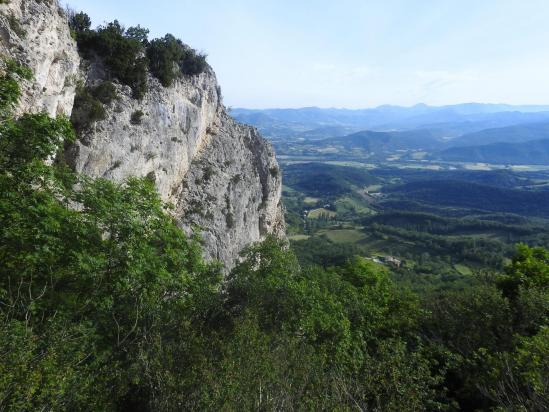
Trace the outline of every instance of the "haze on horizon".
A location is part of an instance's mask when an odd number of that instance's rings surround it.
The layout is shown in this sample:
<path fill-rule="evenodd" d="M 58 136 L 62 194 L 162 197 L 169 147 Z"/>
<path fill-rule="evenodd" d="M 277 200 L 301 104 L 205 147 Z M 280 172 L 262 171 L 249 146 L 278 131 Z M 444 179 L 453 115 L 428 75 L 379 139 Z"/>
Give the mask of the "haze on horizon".
<path fill-rule="evenodd" d="M 420 2 L 401 0 L 376 1 L 344 0 L 337 2 L 323 0 L 295 2 L 291 1 L 213 0 L 199 2 L 188 0 L 116 0 L 69 0 L 70 7 L 87 12 L 95 25 L 117 19 L 126 26 L 141 24 L 151 30 L 151 37 L 159 37 L 169 32 L 193 47 L 206 52 L 221 85 L 226 106 L 257 108 L 318 106 L 323 107 L 365 108 L 386 104 L 410 106 L 419 103 L 439 105 L 469 102 L 523 104 L 549 104 L 549 2 L 542 0 L 425 0 Z"/>

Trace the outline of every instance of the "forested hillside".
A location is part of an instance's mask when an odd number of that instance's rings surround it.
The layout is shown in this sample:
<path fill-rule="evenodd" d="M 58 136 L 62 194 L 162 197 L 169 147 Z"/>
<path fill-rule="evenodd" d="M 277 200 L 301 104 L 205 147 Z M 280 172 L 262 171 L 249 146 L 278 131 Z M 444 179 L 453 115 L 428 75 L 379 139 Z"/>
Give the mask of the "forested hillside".
<path fill-rule="evenodd" d="M 535 140 L 518 143 L 509 143 L 503 142 L 477 146 L 467 146 L 453 147 L 442 151 L 434 155 L 434 157 L 445 161 L 468 162 L 482 162 L 496 164 L 520 164 L 543 165 L 549 164 L 549 139 L 543 140 Z"/>

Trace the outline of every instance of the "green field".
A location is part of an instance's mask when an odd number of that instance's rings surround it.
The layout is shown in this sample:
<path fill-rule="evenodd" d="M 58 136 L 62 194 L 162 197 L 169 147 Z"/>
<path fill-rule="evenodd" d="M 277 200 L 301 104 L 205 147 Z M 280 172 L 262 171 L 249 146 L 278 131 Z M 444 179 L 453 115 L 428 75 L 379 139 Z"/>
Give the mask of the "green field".
<path fill-rule="evenodd" d="M 354 243 L 359 242 L 366 237 L 364 233 L 355 229 L 337 229 L 333 230 L 318 231 L 318 235 L 324 235 L 331 241 L 337 243 Z"/>
<path fill-rule="evenodd" d="M 288 239 L 292 241 L 296 241 L 305 240 L 309 239 L 311 237 L 308 235 L 298 234 L 296 235 L 288 236 Z"/>
<path fill-rule="evenodd" d="M 317 202 L 321 200 L 322 199 L 318 198 L 306 196 L 303 200 L 303 204 L 304 203 L 308 205 L 313 205 L 317 203 Z"/>
<path fill-rule="evenodd" d="M 384 185 L 378 184 L 373 184 L 375 185 L 370 185 L 364 188 L 368 192 L 376 192 L 380 191 L 383 186 Z"/>
<path fill-rule="evenodd" d="M 325 217 L 332 218 L 336 216 L 336 212 L 323 208 L 320 208 L 312 210 L 308 213 L 307 217 L 311 219 L 317 219 L 324 216 Z"/>
<path fill-rule="evenodd" d="M 469 276 L 473 274 L 473 272 L 468 266 L 461 264 L 455 264 L 454 267 L 459 273 L 465 276 Z"/>

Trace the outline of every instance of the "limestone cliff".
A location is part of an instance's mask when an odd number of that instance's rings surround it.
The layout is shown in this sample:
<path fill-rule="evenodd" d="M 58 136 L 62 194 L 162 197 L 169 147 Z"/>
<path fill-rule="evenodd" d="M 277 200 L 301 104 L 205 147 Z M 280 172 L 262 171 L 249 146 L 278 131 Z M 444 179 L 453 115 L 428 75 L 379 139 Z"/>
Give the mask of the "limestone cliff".
<path fill-rule="evenodd" d="M 10 0 L 4 4 L 0 4 L 0 55 L 7 55 L 26 65 L 34 71 L 34 81 L 23 83 L 23 92 L 19 112 L 34 112 L 47 111 L 52 117 L 61 114 L 70 115 L 74 100 L 76 79 L 78 74 L 80 61 L 75 42 L 71 37 L 66 17 L 56 2 L 45 0 Z"/>
<path fill-rule="evenodd" d="M 230 267 L 246 245 L 262 239 L 268 234 L 283 235 L 284 223 L 281 205 L 281 178 L 271 145 L 262 138 L 255 129 L 237 123 L 226 113 L 214 72 L 209 68 L 200 75 L 183 77 L 168 88 L 164 87 L 153 77 L 149 75 L 149 90 L 142 100 L 133 100 L 130 88 L 115 82 L 118 98 L 106 107 L 107 118 L 94 124 L 66 154 L 75 171 L 91 176 L 121 181 L 130 176 L 148 177 L 154 180 L 162 198 L 174 204 L 174 214 L 181 226 L 189 233 L 195 226 L 200 229 L 204 243 L 206 257 L 219 259 Z M 35 73 L 35 81 L 25 87 L 21 111 L 47 111 L 51 114 L 70 114 L 74 99 L 74 80 L 81 79 L 91 87 L 105 76 L 100 62 L 81 62 L 75 42 L 71 39 L 66 20 L 56 1 L 38 0 L 12 0 L 8 5 L 0 5 L 1 52 L 27 64 Z M 144 115 L 139 121 L 132 121 L 132 115 L 139 111 Z"/>

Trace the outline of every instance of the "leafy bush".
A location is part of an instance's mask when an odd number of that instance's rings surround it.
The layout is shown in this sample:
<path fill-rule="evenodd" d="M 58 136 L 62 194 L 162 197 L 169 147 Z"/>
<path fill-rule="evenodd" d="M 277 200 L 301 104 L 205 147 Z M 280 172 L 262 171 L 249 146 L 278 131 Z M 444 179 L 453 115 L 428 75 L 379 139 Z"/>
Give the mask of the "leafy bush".
<path fill-rule="evenodd" d="M 94 96 L 93 91 L 80 84 L 76 90 L 76 94 L 73 109 L 71 116 L 71 121 L 76 131 L 80 133 L 90 128 L 95 122 L 103 120 L 106 118 L 106 111 L 102 103 L 98 98 Z"/>
<path fill-rule="evenodd" d="M 91 92 L 93 96 L 103 104 L 107 105 L 113 102 L 117 97 L 117 92 L 115 87 L 113 83 L 109 81 L 104 81 L 94 88 L 93 88 Z"/>
<path fill-rule="evenodd" d="M 89 30 L 88 20 L 79 13 L 72 23 L 75 28 L 79 49 L 86 58 L 93 58 L 95 54 L 102 58 L 111 73 L 112 77 L 131 87 L 135 98 L 141 99 L 147 91 L 147 59 L 143 57 L 147 31 L 138 27 L 126 30 L 117 20 L 94 30 Z"/>
<path fill-rule="evenodd" d="M 109 81 L 105 81 L 94 87 L 87 87 L 82 84 L 77 86 L 75 99 L 71 119 L 73 125 L 75 129 L 79 133 L 90 128 L 96 122 L 106 119 L 106 111 L 104 105 L 110 105 L 117 97 L 117 92 L 113 83 Z"/>
<path fill-rule="evenodd" d="M 70 9 L 67 9 L 66 12 L 68 19 L 69 27 L 71 30 L 71 34 L 76 38 L 80 34 L 91 30 L 91 20 L 89 16 L 85 13 L 81 12 L 77 13 Z"/>
<path fill-rule="evenodd" d="M 0 118 L 8 115 L 15 106 L 20 96 L 21 92 L 19 84 L 20 80 L 30 80 L 32 77 L 32 72 L 28 67 L 18 64 L 14 59 L 9 59 L 2 61 L 0 68 Z"/>
<path fill-rule="evenodd" d="M 127 30 L 116 20 L 92 31 L 90 18 L 84 13 L 75 13 L 69 10 L 69 26 L 78 43 L 79 49 L 84 56 L 89 59 L 98 56 L 102 58 L 111 73 L 112 77 L 131 87 L 135 98 L 141 99 L 147 91 L 147 72 L 149 68 L 154 76 L 158 78 L 163 86 L 167 87 L 171 85 L 176 78 L 183 74 L 188 75 L 200 74 L 207 68 L 206 55 L 197 52 L 170 34 L 158 39 L 149 42 L 148 37 L 149 31 L 141 26 L 130 27 Z"/>
<path fill-rule="evenodd" d="M 142 120 L 142 119 L 144 115 L 143 111 L 139 110 L 135 110 L 131 115 L 130 120 L 131 124 L 136 125 L 137 125 L 141 124 Z"/>
<path fill-rule="evenodd" d="M 197 52 L 172 35 L 168 33 L 165 37 L 152 40 L 147 48 L 147 55 L 149 59 L 151 72 L 157 77 L 163 86 L 168 87 L 172 85 L 174 80 L 178 78 L 181 74 L 194 75 L 202 73 L 207 68 L 206 56 Z"/>

